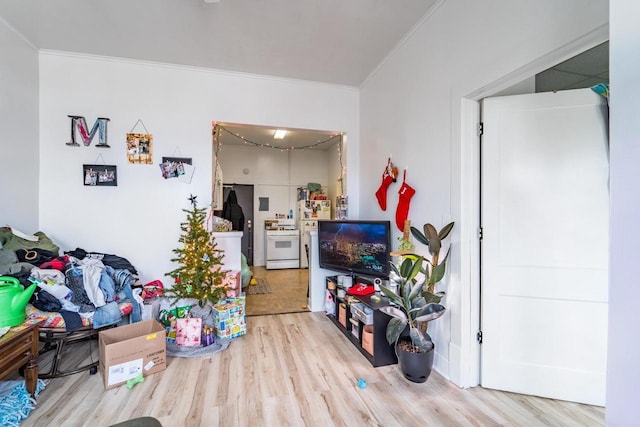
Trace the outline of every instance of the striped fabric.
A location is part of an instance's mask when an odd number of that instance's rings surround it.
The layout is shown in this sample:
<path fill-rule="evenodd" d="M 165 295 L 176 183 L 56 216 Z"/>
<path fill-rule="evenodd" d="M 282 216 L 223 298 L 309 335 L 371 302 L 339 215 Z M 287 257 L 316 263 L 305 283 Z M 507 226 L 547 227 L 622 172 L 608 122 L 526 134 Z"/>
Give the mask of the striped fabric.
<path fill-rule="evenodd" d="M 26 315 L 28 319 L 41 319 L 44 321 L 38 326 L 41 328 L 65 328 L 65 321 L 61 314 L 57 312 L 48 312 L 37 309 L 30 304 L 27 304 L 26 309 Z M 122 315 L 127 315 L 131 313 L 132 309 L 132 305 L 129 301 L 118 304 Z M 82 322 L 83 326 L 90 326 L 92 321 L 93 313 L 81 313 Z"/>

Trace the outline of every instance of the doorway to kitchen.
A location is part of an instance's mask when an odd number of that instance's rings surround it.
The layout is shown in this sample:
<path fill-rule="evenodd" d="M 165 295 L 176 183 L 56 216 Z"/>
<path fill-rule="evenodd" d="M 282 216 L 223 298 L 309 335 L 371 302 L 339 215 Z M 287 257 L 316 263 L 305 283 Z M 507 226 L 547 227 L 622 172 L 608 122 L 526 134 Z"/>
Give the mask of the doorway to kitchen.
<path fill-rule="evenodd" d="M 289 264 L 278 269 L 269 269 L 266 233 L 269 224 L 278 220 L 278 229 L 292 226 L 292 231 L 298 233 L 297 239 L 302 240 L 300 205 L 301 188 L 308 189 L 310 184 L 321 189 L 328 205 L 339 196 L 347 196 L 347 159 L 346 155 L 347 135 L 339 131 L 334 131 L 288 128 L 281 129 L 269 126 L 220 122 L 215 122 L 213 129 L 213 198 L 221 208 L 232 186 L 236 191 L 238 202 L 242 205 L 245 217 L 250 215 L 248 206 L 252 206 L 253 218 L 250 237 L 245 229 L 243 239 L 250 239 L 252 248 L 250 263 L 254 281 L 247 288 L 247 314 L 259 305 L 264 308 L 259 314 L 273 314 L 296 310 L 307 310 L 309 270 L 299 268 L 301 259 L 307 261 L 304 245 L 295 244 L 290 236 L 287 241 L 274 242 L 272 249 L 277 249 L 280 257 L 284 256 Z M 240 192 L 241 184 L 253 186 L 253 205 L 242 203 Z M 264 294 L 263 289 L 263 277 L 273 291 Z M 283 139 L 276 139 L 276 130 L 287 130 Z M 294 250 L 292 259 L 290 252 L 284 253 L 285 245 Z"/>

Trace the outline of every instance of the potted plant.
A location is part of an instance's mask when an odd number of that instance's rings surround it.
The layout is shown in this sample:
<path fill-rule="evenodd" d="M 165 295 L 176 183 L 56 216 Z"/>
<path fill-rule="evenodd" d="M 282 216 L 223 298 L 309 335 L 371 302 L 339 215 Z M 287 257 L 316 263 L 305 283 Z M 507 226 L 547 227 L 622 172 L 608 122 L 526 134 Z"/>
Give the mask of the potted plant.
<path fill-rule="evenodd" d="M 443 279 L 446 269 L 446 263 L 449 253 L 449 249 L 441 263 L 439 260 L 440 251 L 442 246 L 442 242 L 449 234 L 453 228 L 455 222 L 451 222 L 445 226 L 438 232 L 432 224 L 426 223 L 423 227 L 424 233 L 414 227 L 411 227 L 411 233 L 419 242 L 427 246 L 432 260 L 426 260 L 428 267 L 422 272 L 426 275 L 427 291 L 433 294 L 435 293 L 435 284 Z"/>
<path fill-rule="evenodd" d="M 398 287 L 396 292 L 384 286 L 380 286 L 382 292 L 390 301 L 392 305 L 380 309 L 392 317 L 387 325 L 386 338 L 391 345 L 395 345 L 399 366 L 406 379 L 415 382 L 425 382 L 431 372 L 434 354 L 434 344 L 427 330 L 427 323 L 442 316 L 446 309 L 440 302 L 445 292 L 435 292 L 435 284 L 444 277 L 449 250 L 441 262 L 439 262 L 439 254 L 442 240 L 448 236 L 455 223 L 450 223 L 438 233 L 431 224 L 424 224 L 424 234 L 412 227 L 414 237 L 429 247 L 431 260 L 417 254 L 404 254 L 400 265 L 390 264 L 393 271 L 392 279 Z"/>

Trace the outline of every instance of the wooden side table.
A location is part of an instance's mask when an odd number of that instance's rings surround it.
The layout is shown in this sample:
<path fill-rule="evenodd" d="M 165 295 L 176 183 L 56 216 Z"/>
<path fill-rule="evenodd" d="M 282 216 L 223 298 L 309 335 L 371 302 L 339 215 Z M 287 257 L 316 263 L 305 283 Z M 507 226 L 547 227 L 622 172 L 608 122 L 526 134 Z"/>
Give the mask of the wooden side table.
<path fill-rule="evenodd" d="M 27 391 L 34 397 L 37 385 L 38 373 L 38 325 L 26 323 L 13 328 L 0 338 L 0 379 L 3 379 L 12 374 L 25 365 L 24 374 Z"/>

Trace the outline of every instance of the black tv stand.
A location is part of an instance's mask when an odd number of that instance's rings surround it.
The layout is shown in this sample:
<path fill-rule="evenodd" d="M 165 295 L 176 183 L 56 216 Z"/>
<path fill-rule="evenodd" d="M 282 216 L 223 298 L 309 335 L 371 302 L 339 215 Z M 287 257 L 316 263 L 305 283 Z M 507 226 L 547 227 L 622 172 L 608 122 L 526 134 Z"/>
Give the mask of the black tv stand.
<path fill-rule="evenodd" d="M 373 285 L 373 279 L 371 278 L 366 277 L 362 276 L 355 276 L 354 274 L 353 279 L 353 283 L 355 284 L 359 283 L 367 285 Z"/>
<path fill-rule="evenodd" d="M 398 363 L 393 346 L 386 341 L 386 329 L 391 317 L 378 309 L 389 305 L 389 301 L 378 293 L 365 296 L 357 296 L 349 297 L 358 302 L 371 311 L 371 317 L 363 320 L 362 311 L 346 303 L 347 297 L 339 298 L 337 292 L 337 276 L 326 276 L 327 288 L 331 294 L 336 304 L 335 315 L 326 315 L 335 325 L 374 367 L 383 366 Z M 374 284 L 365 278 L 353 276 L 353 285 L 357 283 Z M 381 299 L 371 299 L 374 295 Z M 329 286 L 330 282 L 334 285 Z"/>

